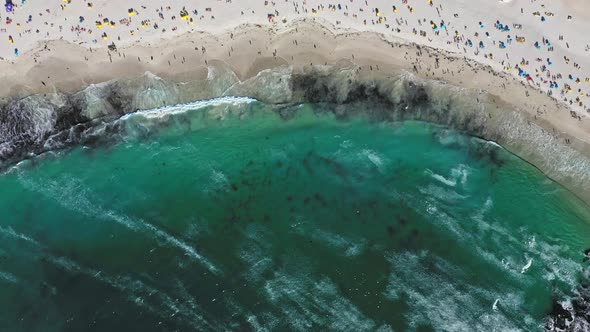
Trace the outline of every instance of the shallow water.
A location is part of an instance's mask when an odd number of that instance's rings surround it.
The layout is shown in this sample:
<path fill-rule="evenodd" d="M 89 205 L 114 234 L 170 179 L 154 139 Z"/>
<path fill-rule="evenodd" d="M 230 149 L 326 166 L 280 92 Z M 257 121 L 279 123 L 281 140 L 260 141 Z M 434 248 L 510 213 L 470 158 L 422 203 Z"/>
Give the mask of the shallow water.
<path fill-rule="evenodd" d="M 17 165 L 0 178 L 0 325 L 11 331 L 132 331 L 253 330 L 435 330 L 444 331 L 541 330 L 554 301 L 564 301 L 576 294 L 582 275 L 582 251 L 590 245 L 590 209 L 536 169 L 492 143 L 421 122 L 376 123 L 361 117 L 338 121 L 320 105 L 304 105 L 287 121 L 263 104 L 245 99 L 230 99 L 187 107 L 132 114 L 121 120 L 123 130 L 115 143 L 48 154 Z"/>

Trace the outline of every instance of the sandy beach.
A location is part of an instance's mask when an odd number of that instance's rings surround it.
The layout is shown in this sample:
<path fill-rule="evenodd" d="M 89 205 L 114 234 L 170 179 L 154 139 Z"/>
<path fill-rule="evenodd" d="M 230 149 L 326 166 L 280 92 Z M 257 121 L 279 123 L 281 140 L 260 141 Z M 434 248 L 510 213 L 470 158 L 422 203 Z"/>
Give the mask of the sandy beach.
<path fill-rule="evenodd" d="M 589 45 L 582 32 L 588 30 L 588 6 L 564 1 L 462 1 L 442 2 L 400 0 L 386 6 L 362 1 L 342 3 L 258 1 L 246 6 L 228 1 L 205 1 L 197 7 L 187 2 L 162 7 L 155 2 L 139 6 L 133 1 L 119 1 L 116 5 L 103 0 L 94 2 L 57 1 L 41 6 L 31 1 L 15 4 L 10 13 L 2 13 L 2 40 L 0 68 L 4 82 L 0 87 L 0 94 L 5 102 L 38 93 L 79 91 L 90 85 L 116 79 L 138 77 L 148 72 L 165 79 L 178 82 L 206 80 L 215 66 L 228 66 L 240 80 L 245 80 L 266 69 L 285 67 L 300 69 L 343 63 L 357 66 L 359 70 L 384 75 L 407 73 L 421 79 L 434 80 L 476 91 L 484 91 L 521 112 L 526 118 L 556 137 L 562 144 L 586 155 L 590 154 L 590 123 L 587 111 L 590 70 Z"/>
<path fill-rule="evenodd" d="M 97 59 L 71 54 L 54 47 L 49 53 L 62 61 L 81 61 L 91 66 L 98 61 L 111 60 L 105 51 L 108 44 L 115 43 L 120 50 L 143 46 L 151 48 L 141 54 L 150 57 L 139 65 L 150 64 L 146 69 L 171 61 L 164 52 L 157 52 L 171 39 L 178 38 L 196 44 L 200 38 L 187 38 L 186 33 L 206 33 L 218 35 L 246 24 L 263 26 L 278 32 L 302 19 L 318 21 L 336 34 L 366 31 L 383 34 L 385 38 L 394 38 L 447 51 L 491 66 L 496 70 L 520 75 L 522 79 L 572 106 L 577 112 L 589 109 L 584 103 L 590 84 L 590 46 L 583 32 L 588 30 L 588 6 L 575 1 L 454 1 L 443 4 L 436 1 L 413 1 L 401 0 L 384 7 L 364 1 L 351 1 L 343 4 L 262 1 L 249 3 L 245 6 L 227 1 L 206 1 L 198 7 L 187 2 L 158 7 L 158 3 L 148 3 L 137 8 L 134 1 L 120 1 L 115 5 L 105 0 L 89 2 L 54 1 L 45 5 L 24 1 L 3 14 L 3 46 L 0 50 L 4 73 L 29 71 L 31 59 L 35 64 L 52 66 L 40 52 L 48 41 L 60 40 L 81 46 L 89 53 L 91 49 L 103 55 Z M 238 57 L 247 50 L 242 48 L 231 51 L 230 39 L 223 37 L 201 59 Z M 103 72 L 119 71 L 111 68 L 122 61 L 113 56 L 113 66 L 101 68 Z M 24 81 L 35 87 L 34 77 L 24 75 Z M 262 56 L 268 56 L 268 49 L 255 45 Z M 300 40 L 302 46 L 292 45 L 296 50 L 305 48 L 305 40 Z M 321 46 L 313 52 L 321 54 L 327 52 Z M 60 84 L 55 78 L 45 84 Z M 187 61 L 196 60 L 194 54 Z"/>

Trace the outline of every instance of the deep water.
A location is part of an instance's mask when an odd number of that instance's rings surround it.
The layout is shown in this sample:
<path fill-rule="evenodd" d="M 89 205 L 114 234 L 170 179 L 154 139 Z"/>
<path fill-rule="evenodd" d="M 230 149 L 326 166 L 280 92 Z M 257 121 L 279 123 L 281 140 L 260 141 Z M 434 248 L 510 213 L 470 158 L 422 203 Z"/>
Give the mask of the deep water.
<path fill-rule="evenodd" d="M 326 105 L 302 105 L 288 115 L 248 99 L 224 99 L 212 102 L 127 115 L 94 144 L 34 157 L 13 167 L 0 177 L 0 326 L 2 331 L 218 331 L 226 330 L 445 331 L 541 330 L 551 325 L 550 316 L 573 314 L 571 300 L 580 294 L 585 281 L 583 250 L 590 246 L 590 208 L 528 164 L 494 144 L 423 122 L 382 123 L 360 116 L 337 120 Z M 574 324 L 585 324 L 582 316 Z"/>

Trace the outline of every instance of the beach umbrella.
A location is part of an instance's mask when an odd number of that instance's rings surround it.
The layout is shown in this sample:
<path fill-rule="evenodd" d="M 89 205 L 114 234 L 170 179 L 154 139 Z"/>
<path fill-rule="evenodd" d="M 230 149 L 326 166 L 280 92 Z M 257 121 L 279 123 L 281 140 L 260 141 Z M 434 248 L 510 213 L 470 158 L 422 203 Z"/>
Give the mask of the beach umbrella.
<path fill-rule="evenodd" d="M 12 12 L 13 10 L 13 5 L 12 0 L 6 0 L 5 5 L 6 12 Z"/>

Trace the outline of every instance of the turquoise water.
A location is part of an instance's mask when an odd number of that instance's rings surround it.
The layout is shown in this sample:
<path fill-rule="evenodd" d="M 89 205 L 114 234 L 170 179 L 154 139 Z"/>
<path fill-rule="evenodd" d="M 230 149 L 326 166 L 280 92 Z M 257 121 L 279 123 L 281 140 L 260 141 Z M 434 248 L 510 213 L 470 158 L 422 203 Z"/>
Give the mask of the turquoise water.
<path fill-rule="evenodd" d="M 446 331 L 541 330 L 554 300 L 565 300 L 575 293 L 581 278 L 583 251 L 590 243 L 590 210 L 570 193 L 521 160 L 493 144 L 420 122 L 376 123 L 360 116 L 341 122 L 315 105 L 304 105 L 287 121 L 260 103 L 243 100 L 191 106 L 183 110 L 134 114 L 123 119 L 116 143 L 49 154 L 17 165 L 0 178 L 0 324 L 7 331 L 168 331 L 235 330 Z"/>

